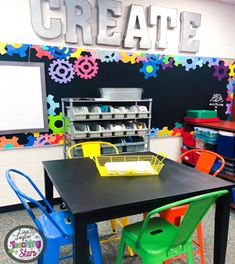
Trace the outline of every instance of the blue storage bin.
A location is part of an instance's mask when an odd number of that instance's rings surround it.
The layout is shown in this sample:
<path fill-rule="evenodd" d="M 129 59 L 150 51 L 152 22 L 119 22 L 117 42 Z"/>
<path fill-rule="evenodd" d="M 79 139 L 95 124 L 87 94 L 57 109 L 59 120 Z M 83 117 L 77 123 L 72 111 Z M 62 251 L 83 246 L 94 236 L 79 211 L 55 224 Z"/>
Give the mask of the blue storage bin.
<path fill-rule="evenodd" d="M 235 134 L 230 132 L 220 131 L 219 132 L 219 133 L 217 145 L 216 152 L 221 155 L 226 157 L 233 158 L 235 157 Z"/>

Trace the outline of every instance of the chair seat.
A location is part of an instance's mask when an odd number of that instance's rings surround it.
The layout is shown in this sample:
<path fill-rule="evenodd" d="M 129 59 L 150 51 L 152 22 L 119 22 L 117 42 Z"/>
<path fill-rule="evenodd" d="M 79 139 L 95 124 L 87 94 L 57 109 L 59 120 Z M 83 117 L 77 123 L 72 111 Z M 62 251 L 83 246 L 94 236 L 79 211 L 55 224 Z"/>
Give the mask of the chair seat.
<path fill-rule="evenodd" d="M 150 220 L 147 227 L 146 228 L 140 241 L 140 245 L 139 249 L 144 253 L 151 254 L 156 254 L 163 251 L 167 251 L 169 248 L 170 242 L 176 234 L 178 227 L 161 218 L 157 217 L 150 219 Z M 137 223 L 131 224 L 125 227 L 124 228 L 123 232 L 125 237 L 132 243 L 130 244 L 135 244 L 139 234 L 140 229 L 143 223 L 144 222 L 139 222 Z"/>
<path fill-rule="evenodd" d="M 61 212 L 50 213 L 50 214 L 52 217 L 58 224 L 61 228 L 68 236 L 68 238 L 72 238 L 73 234 L 73 227 L 72 223 L 66 222 L 66 220 L 68 217 L 68 211 L 59 211 Z M 41 231 L 43 232 L 45 237 L 48 238 L 57 238 L 61 237 L 61 234 L 54 225 L 44 213 L 39 219 L 39 221 L 41 225 L 43 230 Z M 71 239 L 71 244 L 72 242 L 72 240 Z"/>

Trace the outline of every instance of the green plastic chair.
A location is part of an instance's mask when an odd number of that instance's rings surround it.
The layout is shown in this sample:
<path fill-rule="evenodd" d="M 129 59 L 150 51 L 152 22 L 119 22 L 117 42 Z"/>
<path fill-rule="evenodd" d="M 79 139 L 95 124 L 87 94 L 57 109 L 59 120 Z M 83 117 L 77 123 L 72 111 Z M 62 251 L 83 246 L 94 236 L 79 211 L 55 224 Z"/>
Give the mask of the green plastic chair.
<path fill-rule="evenodd" d="M 188 258 L 188 263 L 193 264 L 194 262 L 192 242 L 192 235 L 198 225 L 208 210 L 218 197 L 229 192 L 226 190 L 222 190 L 201 195 L 175 202 L 158 208 L 148 213 L 144 221 L 128 225 L 123 229 L 116 264 L 121 264 L 124 251 L 126 245 L 133 249 L 138 255 L 142 257 L 142 264 L 161 264 L 168 259 L 179 255 L 186 254 Z M 153 215 L 162 211 L 183 204 L 189 204 L 188 209 L 180 225 L 181 226 L 176 226 L 159 217 L 149 218 Z"/>

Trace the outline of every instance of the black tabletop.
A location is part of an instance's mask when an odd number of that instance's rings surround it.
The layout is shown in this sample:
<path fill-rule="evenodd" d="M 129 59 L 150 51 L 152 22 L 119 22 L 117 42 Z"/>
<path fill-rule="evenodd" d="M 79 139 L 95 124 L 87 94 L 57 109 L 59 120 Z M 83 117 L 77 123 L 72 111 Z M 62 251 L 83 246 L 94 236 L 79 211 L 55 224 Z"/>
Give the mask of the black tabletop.
<path fill-rule="evenodd" d="M 136 206 L 139 204 L 151 201 L 158 201 L 162 199 L 166 201 L 167 198 L 172 197 L 176 198 L 190 195 L 190 196 L 211 191 L 232 187 L 233 183 L 200 172 L 192 168 L 168 159 L 164 160 L 164 166 L 159 176 L 153 176 L 107 177 L 101 177 L 94 162 L 88 158 L 79 158 L 81 159 L 44 161 L 43 165 L 50 179 L 60 195 L 66 202 L 73 214 L 81 214 L 89 212 L 96 212 L 105 208 L 114 208 L 118 209 L 120 206 L 132 204 Z"/>

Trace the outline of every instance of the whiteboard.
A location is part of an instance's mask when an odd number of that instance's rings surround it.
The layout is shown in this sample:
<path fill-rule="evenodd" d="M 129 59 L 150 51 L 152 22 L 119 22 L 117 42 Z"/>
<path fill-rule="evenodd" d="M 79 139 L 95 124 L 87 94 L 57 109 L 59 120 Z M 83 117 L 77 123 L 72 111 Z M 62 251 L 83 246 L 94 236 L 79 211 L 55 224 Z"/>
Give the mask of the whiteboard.
<path fill-rule="evenodd" d="M 31 132 L 43 132 L 48 131 L 47 108 L 45 80 L 45 72 L 43 63 L 19 62 L 0 62 L 0 134 L 9 134 Z"/>

